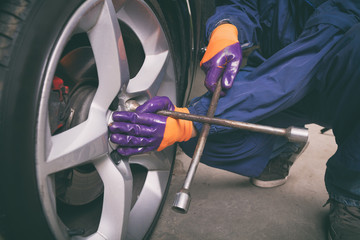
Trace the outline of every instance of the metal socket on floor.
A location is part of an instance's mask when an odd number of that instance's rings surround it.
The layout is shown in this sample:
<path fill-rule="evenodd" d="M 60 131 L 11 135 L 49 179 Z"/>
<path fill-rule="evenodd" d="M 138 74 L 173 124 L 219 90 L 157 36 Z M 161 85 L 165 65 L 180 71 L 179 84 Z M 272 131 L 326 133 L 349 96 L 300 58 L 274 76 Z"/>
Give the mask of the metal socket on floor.
<path fill-rule="evenodd" d="M 174 211 L 179 213 L 186 214 L 188 211 L 190 204 L 191 199 L 190 192 L 186 189 L 181 189 L 176 195 L 172 208 Z"/>

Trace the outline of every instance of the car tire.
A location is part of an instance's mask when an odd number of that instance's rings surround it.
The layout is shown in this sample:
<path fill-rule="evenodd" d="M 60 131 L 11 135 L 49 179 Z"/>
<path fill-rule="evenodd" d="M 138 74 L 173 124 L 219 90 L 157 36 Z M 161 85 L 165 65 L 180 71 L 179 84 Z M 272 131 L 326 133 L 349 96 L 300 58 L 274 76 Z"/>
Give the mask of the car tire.
<path fill-rule="evenodd" d="M 156 95 L 167 95 L 175 103 L 184 96 L 184 76 L 188 73 L 175 70 L 174 63 L 183 62 L 176 58 L 174 42 L 166 24 L 166 19 L 155 1 L 134 1 L 66 0 L 62 1 L 32 0 L 8 0 L 0 4 L 0 98 L 1 114 L 0 118 L 1 148 L 1 205 L 5 214 L 0 213 L 1 223 L 5 225 L 5 239 L 70 239 L 79 235 L 87 239 L 101 237 L 108 239 L 145 239 L 149 237 L 158 218 L 169 187 L 175 154 L 175 147 L 169 147 L 163 151 L 123 158 L 117 155 L 112 145 L 108 142 L 107 125 L 111 120 L 111 112 L 115 110 L 127 110 L 127 100 L 135 100 L 141 103 Z M 54 78 L 60 79 L 60 88 L 54 88 Z M 183 65 L 178 69 L 187 69 Z"/>

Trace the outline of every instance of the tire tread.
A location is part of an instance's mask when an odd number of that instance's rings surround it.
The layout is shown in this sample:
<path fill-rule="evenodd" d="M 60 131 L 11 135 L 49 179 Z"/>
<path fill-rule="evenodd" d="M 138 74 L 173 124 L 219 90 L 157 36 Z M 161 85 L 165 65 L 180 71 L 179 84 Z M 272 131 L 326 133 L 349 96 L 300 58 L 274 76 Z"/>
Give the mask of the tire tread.
<path fill-rule="evenodd" d="M 5 71 L 7 71 L 10 63 L 11 54 L 16 45 L 15 43 L 21 29 L 30 9 L 29 7 L 32 1 L 26 0 L 1 0 L 0 5 L 0 80 L 2 79 L 4 75 Z M 4 206 L 2 200 L 0 200 L 0 240 L 10 239 L 9 233 L 7 228 L 5 211 Z M 3 85 L 3 81 L 0 81 L 0 86 L 0 90 Z M 0 91 L 0 96 L 2 96 L 2 91 Z"/>
<path fill-rule="evenodd" d="M 5 2 L 1 3 L 0 8 L 0 66 L 5 67 L 9 65 L 11 53 L 15 45 L 16 40 L 25 20 L 30 8 L 31 0 L 5 0 Z"/>

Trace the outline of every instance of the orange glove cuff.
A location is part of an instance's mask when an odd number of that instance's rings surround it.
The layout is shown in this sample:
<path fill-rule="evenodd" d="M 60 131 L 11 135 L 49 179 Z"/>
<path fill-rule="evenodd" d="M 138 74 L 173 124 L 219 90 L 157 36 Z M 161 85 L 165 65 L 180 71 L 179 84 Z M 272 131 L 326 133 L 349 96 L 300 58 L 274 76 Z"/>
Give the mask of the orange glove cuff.
<path fill-rule="evenodd" d="M 193 129 L 193 125 L 192 121 L 185 120 L 168 117 L 166 123 L 163 140 L 157 150 L 158 151 L 160 151 L 169 146 L 172 145 L 177 142 L 188 141 L 191 137 Z M 186 113 L 189 113 L 189 110 L 186 108 L 181 108 L 175 107 L 174 111 Z"/>
<path fill-rule="evenodd" d="M 227 47 L 238 42 L 238 31 L 236 27 L 234 25 L 230 24 L 222 24 L 214 29 L 211 35 L 209 43 L 207 47 L 207 49 L 200 63 L 201 67 L 203 63 L 208 61 L 218 53 L 226 47 Z"/>

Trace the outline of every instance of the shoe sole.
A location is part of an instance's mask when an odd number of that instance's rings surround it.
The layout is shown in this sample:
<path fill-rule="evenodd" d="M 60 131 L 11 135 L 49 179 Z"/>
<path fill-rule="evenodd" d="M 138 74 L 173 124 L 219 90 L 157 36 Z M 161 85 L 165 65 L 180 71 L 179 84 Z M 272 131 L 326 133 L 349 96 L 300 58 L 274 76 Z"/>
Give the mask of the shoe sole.
<path fill-rule="evenodd" d="M 275 187 L 280 186 L 286 183 L 287 180 L 290 175 L 290 174 L 283 179 L 274 180 L 268 181 L 260 180 L 256 178 L 250 178 L 250 182 L 254 185 L 258 187 L 265 188 L 271 188 Z M 291 161 L 294 163 L 299 157 L 307 148 L 309 144 L 309 141 L 307 141 L 304 145 L 304 146 L 299 153 L 293 155 L 293 158 L 295 158 Z"/>
<path fill-rule="evenodd" d="M 250 181 L 252 184 L 258 187 L 265 188 L 271 188 L 275 187 L 280 186 L 286 183 L 288 176 L 283 179 L 274 180 L 270 181 L 265 181 L 254 178 L 251 178 Z"/>

